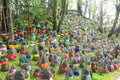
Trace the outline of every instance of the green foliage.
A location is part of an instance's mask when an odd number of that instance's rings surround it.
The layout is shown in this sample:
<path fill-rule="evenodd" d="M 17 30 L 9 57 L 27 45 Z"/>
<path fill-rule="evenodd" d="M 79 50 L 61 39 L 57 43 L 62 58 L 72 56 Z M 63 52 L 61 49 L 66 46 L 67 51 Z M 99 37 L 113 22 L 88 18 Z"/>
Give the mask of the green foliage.
<path fill-rule="evenodd" d="M 18 15 L 19 15 L 16 20 L 14 18 L 13 16 L 13 20 L 15 20 L 14 23 L 14 27 L 15 26 L 18 24 L 22 24 L 22 26 L 27 26 L 30 24 L 28 23 L 32 21 L 29 20 L 33 20 L 36 15 L 36 19 L 42 23 L 44 23 L 46 20 L 47 16 L 46 15 L 47 11 L 46 4 L 44 0 L 28 0 L 30 1 L 26 0 L 16 0 L 16 2 L 13 1 L 12 3 L 14 3 L 13 6 L 17 7 L 15 8 L 17 13 L 18 10 Z M 22 16 L 26 15 L 30 16 L 30 18 L 25 20 L 24 21 L 24 17 Z"/>
<path fill-rule="evenodd" d="M 103 75 L 102 68 L 99 68 L 97 73 L 102 76 Z"/>
<path fill-rule="evenodd" d="M 45 21 L 47 17 L 46 14 L 46 3 L 41 0 L 34 0 L 32 1 L 33 7 L 30 8 L 29 12 L 33 15 L 37 16 L 37 20 L 43 22 Z"/>
<path fill-rule="evenodd" d="M 58 7 L 62 7 L 62 0 L 58 0 Z"/>
<path fill-rule="evenodd" d="M 50 26 L 52 29 L 53 23 L 49 21 Z"/>
<path fill-rule="evenodd" d="M 78 0 L 78 4 L 81 5 L 83 4 L 82 0 Z"/>
<path fill-rule="evenodd" d="M 91 10 L 90 10 L 94 15 L 97 9 L 96 5 L 91 5 Z M 96 0 L 92 0 L 94 1 L 94 4 L 96 4 Z"/>

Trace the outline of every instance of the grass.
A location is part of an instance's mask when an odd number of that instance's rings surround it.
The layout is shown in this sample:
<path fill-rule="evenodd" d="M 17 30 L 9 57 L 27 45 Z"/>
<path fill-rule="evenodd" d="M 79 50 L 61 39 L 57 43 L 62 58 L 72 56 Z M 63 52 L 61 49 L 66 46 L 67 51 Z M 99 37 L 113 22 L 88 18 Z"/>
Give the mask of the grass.
<path fill-rule="evenodd" d="M 119 75 L 120 77 L 120 70 L 117 71 L 111 72 L 110 72 L 106 74 L 101 75 L 94 73 L 93 76 L 93 80 L 116 80 L 116 77 L 117 79 Z"/>

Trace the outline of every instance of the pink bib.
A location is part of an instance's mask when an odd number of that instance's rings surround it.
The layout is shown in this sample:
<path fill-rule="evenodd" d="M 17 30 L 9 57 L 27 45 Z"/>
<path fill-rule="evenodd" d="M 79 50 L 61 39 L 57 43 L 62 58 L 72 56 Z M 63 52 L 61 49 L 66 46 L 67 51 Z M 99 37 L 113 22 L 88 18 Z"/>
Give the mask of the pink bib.
<path fill-rule="evenodd" d="M 8 49 L 6 48 L 0 48 L 0 50 L 5 51 Z"/>
<path fill-rule="evenodd" d="M 80 57 L 78 57 L 74 58 L 78 61 L 80 61 Z"/>
<path fill-rule="evenodd" d="M 17 37 L 18 35 L 19 34 L 15 34 L 13 35 Z"/>
<path fill-rule="evenodd" d="M 49 54 L 49 52 L 46 52 L 46 54 Z"/>
<path fill-rule="evenodd" d="M 86 51 L 88 51 L 88 48 L 83 49 Z"/>
<path fill-rule="evenodd" d="M 11 72 L 13 74 L 15 74 L 16 70 L 17 69 L 12 69 Z"/>
<path fill-rule="evenodd" d="M 72 46 L 72 49 L 75 49 L 75 46 Z"/>
<path fill-rule="evenodd" d="M 3 36 L 4 36 L 8 35 L 5 33 L 0 34 Z"/>

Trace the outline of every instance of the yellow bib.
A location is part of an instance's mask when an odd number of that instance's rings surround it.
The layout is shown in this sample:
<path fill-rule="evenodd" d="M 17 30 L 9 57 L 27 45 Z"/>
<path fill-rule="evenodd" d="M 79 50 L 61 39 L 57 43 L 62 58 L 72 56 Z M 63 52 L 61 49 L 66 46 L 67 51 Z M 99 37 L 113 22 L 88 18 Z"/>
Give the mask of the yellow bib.
<path fill-rule="evenodd" d="M 8 39 L 9 37 L 10 36 L 5 36 L 5 39 Z"/>
<path fill-rule="evenodd" d="M 13 45 L 9 45 L 9 48 L 14 48 L 14 46 Z"/>
<path fill-rule="evenodd" d="M 39 57 L 39 54 L 34 54 L 33 57 Z"/>
<path fill-rule="evenodd" d="M 85 39 L 87 39 L 87 35 L 86 35 L 82 37 Z"/>
<path fill-rule="evenodd" d="M 54 49 L 55 48 L 50 48 L 50 51 L 53 51 Z"/>
<path fill-rule="evenodd" d="M 18 48 L 18 45 L 14 45 L 14 48 Z"/>

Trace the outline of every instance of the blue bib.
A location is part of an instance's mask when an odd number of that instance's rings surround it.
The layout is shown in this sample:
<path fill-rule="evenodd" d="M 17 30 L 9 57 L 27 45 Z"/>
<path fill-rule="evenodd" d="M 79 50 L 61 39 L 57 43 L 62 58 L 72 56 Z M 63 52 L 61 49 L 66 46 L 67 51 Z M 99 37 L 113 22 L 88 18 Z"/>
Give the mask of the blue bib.
<path fill-rule="evenodd" d="M 58 47 L 56 45 L 52 45 L 54 46 L 52 47 L 56 49 Z"/>
<path fill-rule="evenodd" d="M 30 55 L 26 55 L 26 58 L 29 59 L 30 59 Z"/>
<path fill-rule="evenodd" d="M 71 47 L 67 47 L 67 50 L 70 51 L 71 49 Z"/>
<path fill-rule="evenodd" d="M 44 37 L 43 36 L 42 41 L 45 41 L 48 40 Z"/>
<path fill-rule="evenodd" d="M 82 42 L 85 43 L 86 41 L 87 40 L 83 39 Z"/>
<path fill-rule="evenodd" d="M 23 39 L 18 39 L 18 40 L 21 44 L 23 41 Z"/>
<path fill-rule="evenodd" d="M 74 75 L 77 76 L 79 76 L 79 72 L 78 71 L 74 71 Z"/>

